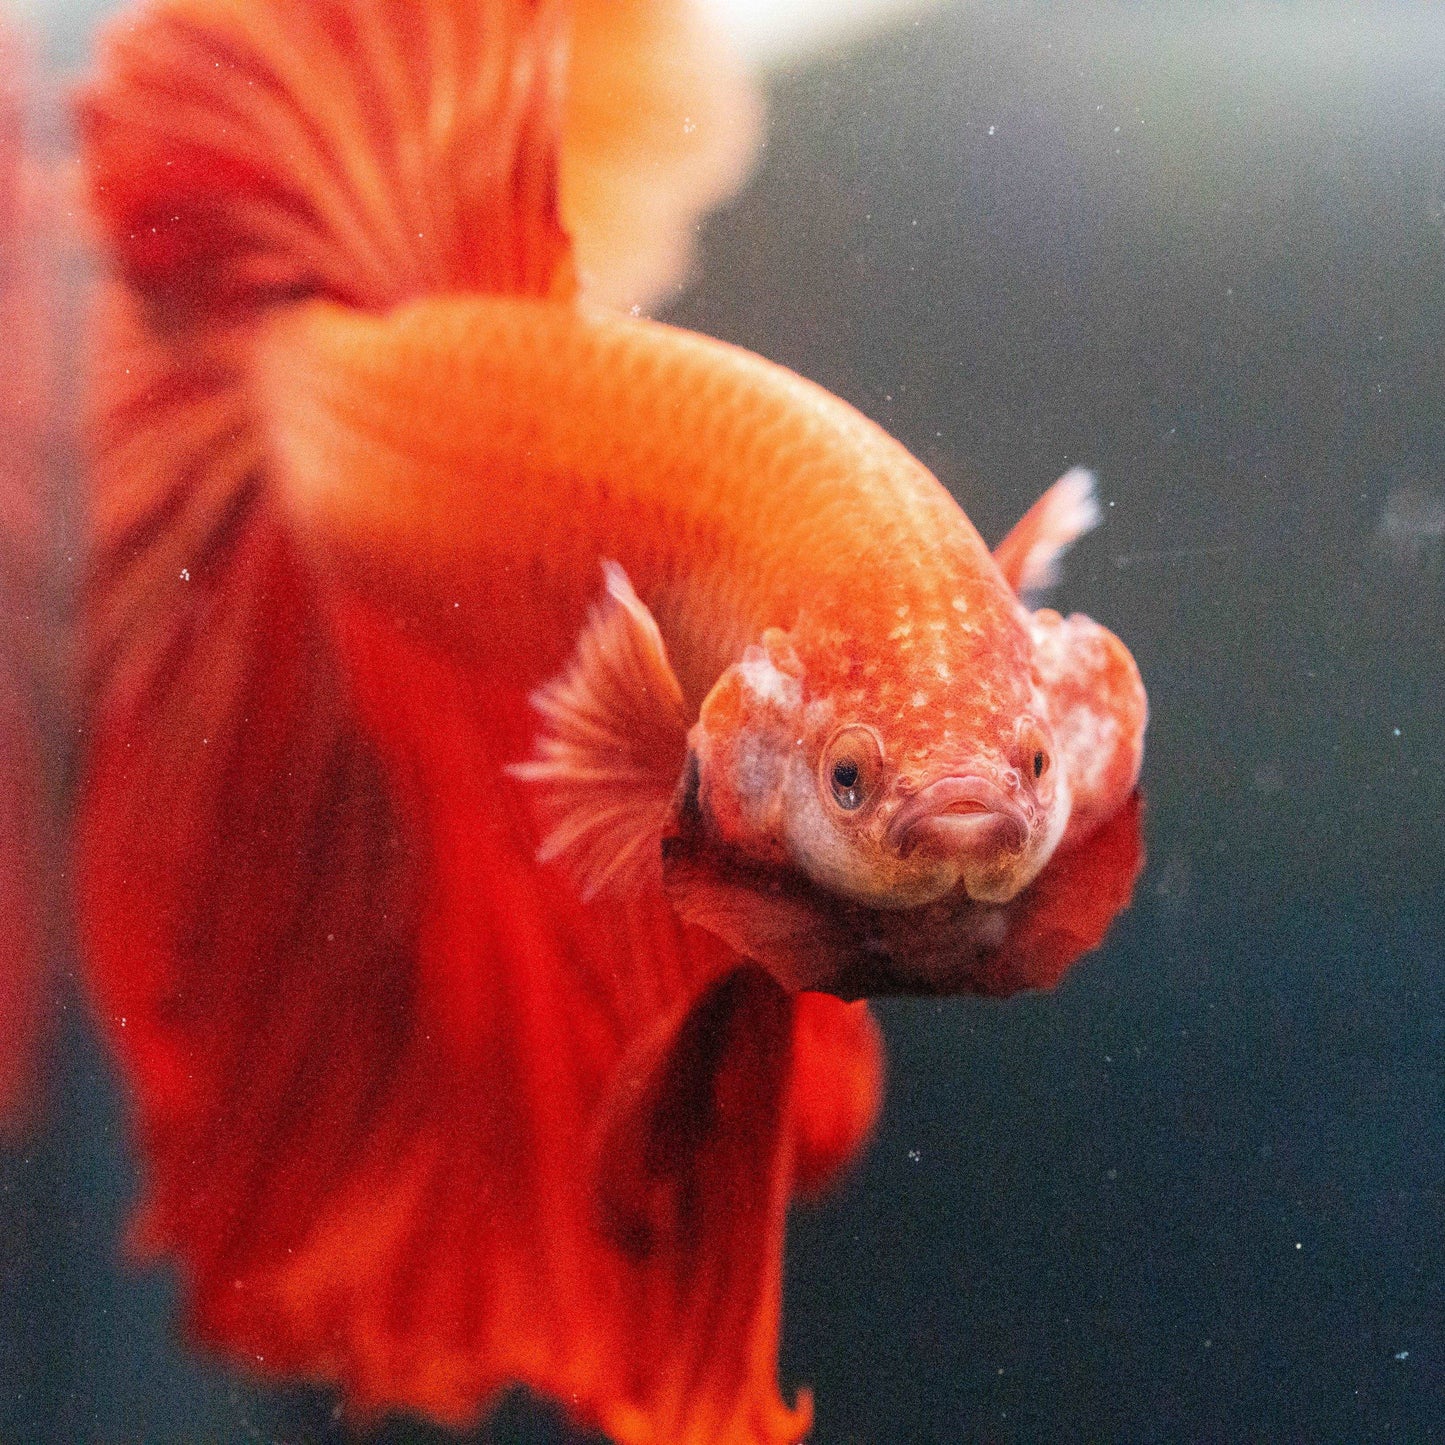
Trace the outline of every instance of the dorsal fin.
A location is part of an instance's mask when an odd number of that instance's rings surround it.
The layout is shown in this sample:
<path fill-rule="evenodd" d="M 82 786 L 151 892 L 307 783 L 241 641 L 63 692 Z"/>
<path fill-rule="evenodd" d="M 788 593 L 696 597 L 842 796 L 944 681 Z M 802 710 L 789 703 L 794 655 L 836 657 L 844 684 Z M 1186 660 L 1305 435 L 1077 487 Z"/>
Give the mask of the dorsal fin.
<path fill-rule="evenodd" d="M 1095 474 L 1078 466 L 1065 473 L 1036 502 L 994 551 L 994 558 L 1011 587 L 1026 600 L 1053 587 L 1059 580 L 1059 562 L 1066 551 L 1083 535 L 1097 526 L 1102 518 L 1095 495 Z"/>
<path fill-rule="evenodd" d="M 124 277 L 170 322 L 206 321 L 317 296 L 375 312 L 419 295 L 458 291 L 543 295 L 571 289 L 570 249 L 558 216 L 557 169 L 567 9 L 559 0 L 475 4 L 460 0 L 160 0 L 113 23 L 102 46 L 101 78 L 83 93 L 79 110 L 91 204 Z"/>
<path fill-rule="evenodd" d="M 571 660 L 560 675 L 535 694 L 532 702 L 545 720 L 534 760 L 511 766 L 512 774 L 538 785 L 539 810 L 549 827 L 540 852 L 542 860 L 564 859 L 587 899 L 612 888 L 623 893 L 642 880 L 659 877 L 661 836 L 686 759 L 688 723 L 683 697 L 655 619 L 638 597 L 621 565 L 604 562 L 605 591 L 580 634 Z"/>

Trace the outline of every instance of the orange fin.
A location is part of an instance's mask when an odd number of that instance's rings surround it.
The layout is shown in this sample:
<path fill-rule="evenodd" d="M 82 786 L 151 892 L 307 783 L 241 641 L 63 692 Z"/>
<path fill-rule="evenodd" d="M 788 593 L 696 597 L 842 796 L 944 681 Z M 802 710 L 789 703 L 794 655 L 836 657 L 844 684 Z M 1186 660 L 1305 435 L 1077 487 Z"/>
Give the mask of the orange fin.
<path fill-rule="evenodd" d="M 578 881 L 584 900 L 607 891 L 624 892 L 659 878 L 661 837 L 686 758 L 688 722 L 683 697 L 655 619 L 638 597 L 620 564 L 604 562 L 605 592 L 581 632 L 572 659 L 560 675 L 534 695 L 533 702 L 545 721 L 534 760 L 511 766 L 512 774 L 538 786 L 539 807 L 549 828 L 539 854 L 542 861 L 564 860 Z"/>
<path fill-rule="evenodd" d="M 53 269 L 46 264 L 56 248 L 55 208 L 48 191 L 27 168 L 24 147 L 27 66 L 22 43 L 0 23 L 0 335 L 5 336 L 6 366 L 0 378 L 0 1140 L 34 1122 L 39 1106 L 41 1056 L 51 1021 L 45 941 L 48 879 L 60 869 L 50 857 L 46 738 L 60 735 L 57 717 L 59 661 L 68 650 L 57 635 L 62 612 L 50 600 L 49 555 L 55 506 L 47 460 L 62 432 L 52 412 Z"/>
<path fill-rule="evenodd" d="M 1044 493 L 994 551 L 994 558 L 1008 582 L 1023 598 L 1049 590 L 1060 580 L 1059 564 L 1064 554 L 1079 538 L 1100 524 L 1101 514 L 1095 494 L 1095 474 L 1079 467 L 1069 470 Z"/>
<path fill-rule="evenodd" d="M 375 312 L 417 295 L 451 291 L 557 294 L 571 291 L 570 249 L 557 212 L 557 152 L 566 57 L 566 6 L 550 0 L 478 4 L 457 0 L 378 0 L 363 6 L 344 0 L 163 0 L 125 11 L 105 34 L 99 79 L 83 93 L 78 111 L 92 206 L 122 274 L 168 322 L 218 319 L 317 296 Z"/>

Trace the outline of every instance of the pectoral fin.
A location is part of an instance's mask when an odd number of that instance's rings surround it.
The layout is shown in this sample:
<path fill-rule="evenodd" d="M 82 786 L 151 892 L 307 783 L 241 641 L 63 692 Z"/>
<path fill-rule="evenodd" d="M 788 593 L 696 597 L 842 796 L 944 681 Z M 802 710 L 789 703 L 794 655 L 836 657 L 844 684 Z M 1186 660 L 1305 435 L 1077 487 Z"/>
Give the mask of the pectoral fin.
<path fill-rule="evenodd" d="M 533 703 L 544 720 L 534 759 L 512 766 L 512 774 L 536 785 L 539 810 L 548 828 L 539 854 L 543 861 L 564 860 L 587 900 L 607 890 L 621 893 L 658 876 L 660 841 L 685 762 L 688 724 L 683 697 L 655 619 L 636 594 L 623 568 L 607 561 L 605 593 L 588 618 L 567 668 L 534 696 Z"/>
<path fill-rule="evenodd" d="M 1084 468 L 1073 468 L 1054 483 L 1020 520 L 996 549 L 993 556 L 1011 587 L 1024 598 L 1043 592 L 1059 582 L 1059 564 L 1063 555 L 1080 537 L 1097 526 L 1102 518 L 1095 495 L 1095 475 Z"/>

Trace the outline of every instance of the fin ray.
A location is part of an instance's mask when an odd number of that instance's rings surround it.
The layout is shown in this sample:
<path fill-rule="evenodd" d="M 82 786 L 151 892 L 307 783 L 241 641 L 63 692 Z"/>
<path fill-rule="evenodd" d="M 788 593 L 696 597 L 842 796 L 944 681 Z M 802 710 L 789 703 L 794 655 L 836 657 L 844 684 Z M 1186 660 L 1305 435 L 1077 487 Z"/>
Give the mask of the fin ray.
<path fill-rule="evenodd" d="M 1095 475 L 1078 466 L 1065 473 L 1035 503 L 994 551 L 994 557 L 1010 586 L 1027 601 L 1055 586 L 1060 580 L 1060 560 L 1079 538 L 1100 524 L 1102 517 L 1095 494 Z"/>
<path fill-rule="evenodd" d="M 585 623 L 569 663 L 557 677 L 533 694 L 532 705 L 545 721 L 533 759 L 511 765 L 510 774 L 535 786 L 539 811 L 548 827 L 538 854 L 542 861 L 565 860 L 577 881 L 584 899 L 660 881 L 660 843 L 685 756 L 688 725 L 682 692 L 655 619 L 638 597 L 621 565 L 606 560 L 604 595 Z"/>

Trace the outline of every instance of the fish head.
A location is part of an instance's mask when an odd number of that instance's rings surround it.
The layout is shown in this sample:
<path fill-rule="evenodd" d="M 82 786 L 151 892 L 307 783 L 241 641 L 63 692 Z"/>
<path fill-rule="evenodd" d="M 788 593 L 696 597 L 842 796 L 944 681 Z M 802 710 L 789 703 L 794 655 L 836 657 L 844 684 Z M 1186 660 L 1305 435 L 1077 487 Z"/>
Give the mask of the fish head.
<path fill-rule="evenodd" d="M 959 667 L 941 687 L 935 670 L 931 690 L 903 671 L 859 685 L 858 670 L 844 643 L 801 648 L 783 633 L 770 633 L 717 681 L 692 731 L 680 806 L 682 825 L 704 824 L 716 839 L 758 863 L 798 868 L 812 885 L 869 907 L 905 909 L 925 905 L 961 889 L 979 903 L 1006 903 L 1031 882 L 1048 860 L 1069 822 L 1070 787 L 1044 697 L 1033 676 L 1028 635 L 1022 626 L 1003 667 Z"/>

